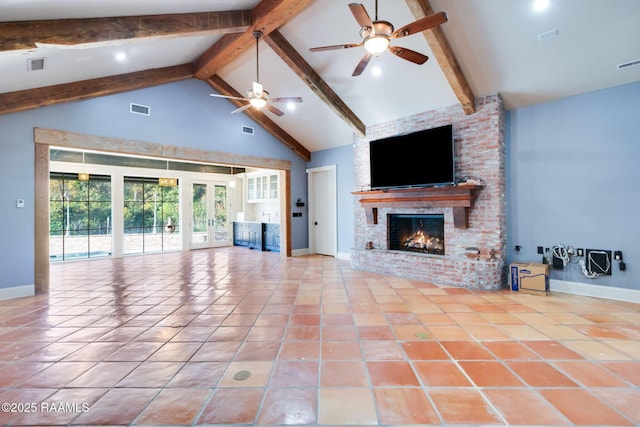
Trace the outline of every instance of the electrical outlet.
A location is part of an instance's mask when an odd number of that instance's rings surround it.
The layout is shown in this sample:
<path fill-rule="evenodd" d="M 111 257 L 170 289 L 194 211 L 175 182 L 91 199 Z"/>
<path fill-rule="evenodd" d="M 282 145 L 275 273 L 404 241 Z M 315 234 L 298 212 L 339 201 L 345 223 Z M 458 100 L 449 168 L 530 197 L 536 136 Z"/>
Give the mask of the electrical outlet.
<path fill-rule="evenodd" d="M 618 261 L 622 261 L 623 258 L 622 253 L 621 251 L 615 251 L 614 254 L 614 259 Z"/>
<path fill-rule="evenodd" d="M 584 256 L 584 249 L 580 248 L 578 248 L 577 250 L 576 248 L 577 256 L 580 257 Z"/>
<path fill-rule="evenodd" d="M 515 245 L 515 252 L 520 252 L 520 251 L 522 247 L 519 245 Z"/>
<path fill-rule="evenodd" d="M 543 246 L 538 246 L 537 248 L 537 252 L 538 254 L 542 254 L 544 253 L 544 249 Z"/>

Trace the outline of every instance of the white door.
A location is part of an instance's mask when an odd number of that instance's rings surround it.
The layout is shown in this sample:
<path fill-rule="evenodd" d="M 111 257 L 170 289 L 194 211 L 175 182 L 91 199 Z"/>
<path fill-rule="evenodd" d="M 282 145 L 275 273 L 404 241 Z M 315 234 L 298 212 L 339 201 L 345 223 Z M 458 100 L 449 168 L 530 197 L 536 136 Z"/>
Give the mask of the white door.
<path fill-rule="evenodd" d="M 337 250 L 337 225 L 336 202 L 336 170 L 335 165 L 325 167 L 309 169 L 309 211 L 310 227 L 309 236 L 311 253 L 336 256 Z"/>
<path fill-rule="evenodd" d="M 224 246 L 230 245 L 230 224 L 228 220 L 228 189 L 226 184 L 204 181 L 194 181 L 191 185 L 191 249 L 197 249 Z"/>

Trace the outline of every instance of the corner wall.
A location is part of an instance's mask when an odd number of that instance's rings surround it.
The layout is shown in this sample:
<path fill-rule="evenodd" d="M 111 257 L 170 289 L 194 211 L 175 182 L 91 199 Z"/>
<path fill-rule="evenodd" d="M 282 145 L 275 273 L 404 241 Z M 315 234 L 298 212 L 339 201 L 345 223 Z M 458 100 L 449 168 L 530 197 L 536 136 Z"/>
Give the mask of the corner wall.
<path fill-rule="evenodd" d="M 617 260 L 612 263 L 612 275 L 593 279 L 586 278 L 577 264 L 570 264 L 562 270 L 551 270 L 551 280 L 572 283 L 582 283 L 586 286 L 602 286 L 613 292 L 614 288 L 640 289 L 640 226 L 637 221 L 640 210 L 640 190 L 638 184 L 640 153 L 640 81 L 620 86 L 507 111 L 508 245 L 508 261 L 541 262 L 542 256 L 537 254 L 537 246 L 550 247 L 561 244 L 587 249 L 621 250 L 627 270 L 620 272 Z M 520 252 L 513 251 L 516 244 L 522 247 Z"/>

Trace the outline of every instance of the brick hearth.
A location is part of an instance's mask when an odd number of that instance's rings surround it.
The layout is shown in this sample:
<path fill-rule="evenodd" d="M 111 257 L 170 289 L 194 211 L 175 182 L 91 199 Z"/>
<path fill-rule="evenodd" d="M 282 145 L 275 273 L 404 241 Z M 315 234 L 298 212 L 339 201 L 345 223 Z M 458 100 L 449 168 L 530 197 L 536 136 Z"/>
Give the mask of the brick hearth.
<path fill-rule="evenodd" d="M 391 206 L 382 205 L 377 208 L 377 224 L 367 220 L 366 211 L 359 201 L 359 197 L 354 197 L 355 209 L 355 239 L 351 257 L 352 265 L 358 269 L 449 285 L 478 289 L 498 289 L 505 283 L 506 216 L 505 179 L 504 107 L 498 94 L 476 99 L 476 114 L 466 116 L 458 105 L 428 112 L 367 128 L 367 138 L 356 138 L 354 144 L 354 192 L 362 192 L 370 187 L 369 160 L 369 141 L 445 125 L 452 124 L 455 143 L 456 167 L 457 180 L 467 177 L 481 180 L 484 184 L 475 201 L 473 208 L 468 211 L 468 228 L 454 228 L 453 207 L 417 207 L 411 204 L 404 205 L 395 203 Z M 444 214 L 445 224 L 446 256 L 387 250 L 387 214 Z M 480 256 L 470 255 L 468 248 L 479 248 Z M 373 242 L 374 249 L 366 249 L 367 242 Z"/>

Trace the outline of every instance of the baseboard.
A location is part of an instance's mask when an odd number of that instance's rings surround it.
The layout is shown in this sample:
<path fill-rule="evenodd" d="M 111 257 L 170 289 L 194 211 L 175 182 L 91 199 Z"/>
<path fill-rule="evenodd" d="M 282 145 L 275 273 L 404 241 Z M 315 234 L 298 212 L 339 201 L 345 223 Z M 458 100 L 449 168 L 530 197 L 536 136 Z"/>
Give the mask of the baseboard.
<path fill-rule="evenodd" d="M 616 287 L 612 287 L 599 285 L 594 285 L 577 282 L 565 281 L 562 280 L 550 279 L 550 288 L 552 292 L 557 292 L 588 296 L 609 299 L 636 303 L 640 303 L 640 290 Z"/>
<path fill-rule="evenodd" d="M 345 260 L 350 262 L 351 256 L 350 252 L 338 252 L 336 256 L 337 259 Z"/>
<path fill-rule="evenodd" d="M 303 248 L 305 249 L 300 249 L 292 250 L 292 256 L 300 256 L 309 255 L 310 253 L 309 248 Z"/>
<path fill-rule="evenodd" d="M 18 298 L 26 297 L 35 295 L 35 285 L 22 285 L 24 286 L 19 286 L 7 288 L 0 288 L 0 300 L 4 300 Z"/>

